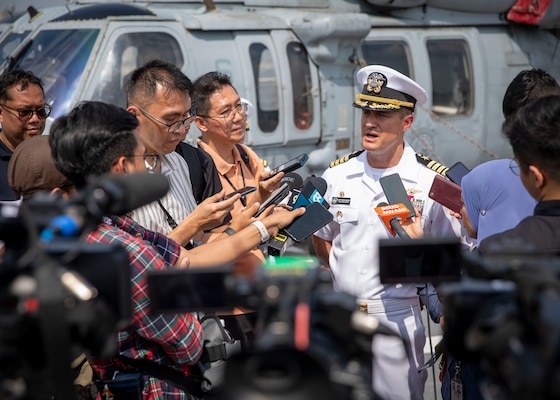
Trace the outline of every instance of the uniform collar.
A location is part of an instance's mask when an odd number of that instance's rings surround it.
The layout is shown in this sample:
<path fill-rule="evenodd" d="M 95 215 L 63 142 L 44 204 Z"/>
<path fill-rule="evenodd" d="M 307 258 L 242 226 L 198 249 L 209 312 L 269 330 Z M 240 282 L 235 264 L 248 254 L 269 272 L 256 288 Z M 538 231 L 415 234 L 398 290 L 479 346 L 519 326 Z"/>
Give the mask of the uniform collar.
<path fill-rule="evenodd" d="M 399 162 L 396 167 L 390 168 L 398 172 L 402 180 L 412 183 L 416 183 L 418 179 L 418 164 L 415 152 L 409 144 L 405 140 L 404 145 L 405 145 L 403 154 Z M 356 159 L 357 162 L 351 163 L 348 170 L 348 175 L 365 174 L 365 169 L 368 165 L 367 156 L 367 151 L 363 151 Z"/>

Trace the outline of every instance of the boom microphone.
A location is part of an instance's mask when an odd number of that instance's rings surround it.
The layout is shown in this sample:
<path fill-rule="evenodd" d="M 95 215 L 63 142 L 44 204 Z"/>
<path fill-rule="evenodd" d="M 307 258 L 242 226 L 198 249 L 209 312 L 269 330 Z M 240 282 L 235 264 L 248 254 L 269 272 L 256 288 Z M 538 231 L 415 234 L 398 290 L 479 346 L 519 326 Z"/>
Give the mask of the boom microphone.
<path fill-rule="evenodd" d="M 381 202 L 375 209 L 376 213 L 379 215 L 386 227 L 393 236 L 399 235 L 398 236 L 404 239 L 410 239 L 410 237 L 401 225 L 404 219 L 408 216 L 409 212 L 408 208 L 404 204 L 387 205 L 387 203 Z"/>

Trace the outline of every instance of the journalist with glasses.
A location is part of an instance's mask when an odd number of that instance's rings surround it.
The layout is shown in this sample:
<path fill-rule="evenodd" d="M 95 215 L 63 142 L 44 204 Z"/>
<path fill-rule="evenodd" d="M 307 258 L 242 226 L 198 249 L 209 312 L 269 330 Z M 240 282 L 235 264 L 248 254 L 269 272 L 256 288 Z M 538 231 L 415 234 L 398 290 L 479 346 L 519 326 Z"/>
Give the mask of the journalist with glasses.
<path fill-rule="evenodd" d="M 46 104 L 42 82 L 32 71 L 14 70 L 4 74 L 0 79 L 0 122 L 2 126 L 0 133 L 0 201 L 10 201 L 17 200 L 18 196 L 9 185 L 7 177 L 8 164 L 15 148 L 25 140 L 42 134 L 45 128 L 46 119 L 51 114 L 51 107 Z"/>
<path fill-rule="evenodd" d="M 202 135 L 198 140 L 198 146 L 211 156 L 218 170 L 223 187 L 229 192 L 234 191 L 246 186 L 255 186 L 258 190 L 240 199 L 231 214 L 235 217 L 246 206 L 256 202 L 263 202 L 279 185 L 282 174 L 266 180 L 269 175 L 263 162 L 253 150 L 243 144 L 245 136 L 247 119 L 246 115 L 247 105 L 243 103 L 229 76 L 223 73 L 213 71 L 200 76 L 194 83 L 193 101 L 197 110 L 197 115 L 194 120 Z"/>

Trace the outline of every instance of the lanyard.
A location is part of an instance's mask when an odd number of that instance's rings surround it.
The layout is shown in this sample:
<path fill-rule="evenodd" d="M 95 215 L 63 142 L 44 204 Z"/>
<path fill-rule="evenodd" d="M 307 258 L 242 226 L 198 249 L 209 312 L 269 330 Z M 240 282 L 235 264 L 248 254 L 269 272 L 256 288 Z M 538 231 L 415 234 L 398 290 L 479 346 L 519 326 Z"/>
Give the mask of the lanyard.
<path fill-rule="evenodd" d="M 238 162 L 238 166 L 240 170 L 242 178 L 243 187 L 246 187 L 245 182 L 243 169 L 241 163 Z M 235 187 L 228 177 L 224 174 L 222 175 L 229 184 L 233 189 L 235 191 L 239 189 Z M 246 196 L 242 196 L 240 199 L 241 202 L 244 207 L 246 207 Z"/>

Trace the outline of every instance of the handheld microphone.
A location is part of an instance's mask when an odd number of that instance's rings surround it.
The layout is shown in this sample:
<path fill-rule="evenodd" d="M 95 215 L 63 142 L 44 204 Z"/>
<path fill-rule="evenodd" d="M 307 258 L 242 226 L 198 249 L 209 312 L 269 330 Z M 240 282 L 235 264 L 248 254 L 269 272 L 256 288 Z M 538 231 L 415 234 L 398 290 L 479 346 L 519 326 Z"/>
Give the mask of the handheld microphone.
<path fill-rule="evenodd" d="M 304 183 L 303 178 L 298 174 L 294 172 L 287 172 L 281 180 L 279 184 L 288 183 L 290 188 L 290 193 L 287 198 L 283 199 L 282 203 L 289 204 L 292 202 L 292 199 L 297 199 L 301 192 L 301 189 Z M 293 203 L 291 206 L 293 207 Z"/>
<path fill-rule="evenodd" d="M 406 219 L 409 213 L 408 209 L 405 205 L 401 203 L 393 205 L 389 205 L 386 203 L 382 202 L 374 209 L 380 217 L 388 230 L 394 236 L 398 235 L 400 237 L 404 239 L 410 239 L 410 237 L 401 225 L 404 219 Z"/>
<path fill-rule="evenodd" d="M 403 204 L 409 211 L 409 213 L 405 219 L 415 216 L 415 211 L 412 205 L 409 197 L 398 173 L 394 173 L 380 178 L 380 183 L 387 200 L 388 204 Z"/>
<path fill-rule="evenodd" d="M 293 208 L 305 207 L 313 203 L 319 203 L 327 209 L 331 206 L 325 200 L 323 196 L 326 192 L 327 188 L 327 184 L 325 180 L 321 177 L 311 176 L 305 180 L 301 189 L 299 196 L 292 201 L 287 204 Z"/>

